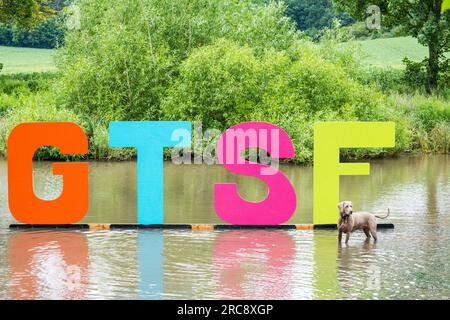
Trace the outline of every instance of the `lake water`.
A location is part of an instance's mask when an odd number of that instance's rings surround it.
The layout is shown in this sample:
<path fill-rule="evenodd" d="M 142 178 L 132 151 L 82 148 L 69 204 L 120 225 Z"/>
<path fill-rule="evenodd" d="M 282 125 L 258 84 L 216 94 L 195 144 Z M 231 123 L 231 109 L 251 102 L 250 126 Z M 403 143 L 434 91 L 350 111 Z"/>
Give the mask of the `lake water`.
<path fill-rule="evenodd" d="M 380 230 L 378 243 L 366 243 L 361 232 L 353 233 L 348 246 L 338 246 L 336 231 L 255 230 L 203 231 L 178 230 L 142 231 L 135 230 L 87 231 L 12 231 L 7 227 L 14 221 L 8 211 L 6 161 L 0 160 L 0 299 L 24 298 L 53 299 L 103 298 L 126 299 L 217 299 L 221 298 L 284 299 L 329 299 L 336 298 L 359 299 L 401 299 L 450 299 L 450 156 L 438 156 L 417 156 L 371 161 L 371 176 L 341 177 L 341 200 L 353 200 L 355 210 L 366 210 L 383 213 L 389 206 L 392 215 L 387 221 L 395 224 L 395 230 Z M 193 165 L 177 166 L 165 163 L 165 223 L 220 223 L 213 210 L 213 184 L 219 182 L 238 182 L 240 195 L 250 200 L 262 199 L 267 191 L 263 183 L 254 178 L 234 176 L 219 166 Z M 136 223 L 136 162 L 90 162 L 90 210 L 83 222 Z M 290 179 L 297 191 L 299 206 L 290 223 L 312 223 L 312 167 L 286 166 L 280 168 Z M 36 193 L 42 198 L 51 199 L 57 197 L 61 189 L 61 178 L 51 175 L 50 162 L 41 162 L 34 165 Z"/>

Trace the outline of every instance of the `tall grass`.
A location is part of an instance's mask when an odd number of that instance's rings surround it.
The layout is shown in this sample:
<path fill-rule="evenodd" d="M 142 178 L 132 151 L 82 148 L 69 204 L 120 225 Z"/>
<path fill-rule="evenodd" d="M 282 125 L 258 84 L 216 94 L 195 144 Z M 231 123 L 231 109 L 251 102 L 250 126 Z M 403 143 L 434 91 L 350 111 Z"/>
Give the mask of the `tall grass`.
<path fill-rule="evenodd" d="M 410 127 L 411 137 L 411 149 L 425 152 L 450 153 L 450 101 L 438 96 L 426 96 L 417 94 L 395 94 L 390 97 L 393 103 L 400 113 L 404 113 L 405 119 Z"/>

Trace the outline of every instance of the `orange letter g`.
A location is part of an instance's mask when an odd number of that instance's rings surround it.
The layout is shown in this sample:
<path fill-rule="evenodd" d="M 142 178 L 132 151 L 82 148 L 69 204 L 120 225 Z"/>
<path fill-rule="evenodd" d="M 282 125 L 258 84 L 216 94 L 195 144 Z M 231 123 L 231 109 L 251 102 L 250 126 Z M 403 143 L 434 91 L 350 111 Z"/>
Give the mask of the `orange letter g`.
<path fill-rule="evenodd" d="M 23 123 L 17 126 L 12 130 L 7 143 L 9 208 L 15 219 L 23 223 L 32 224 L 70 224 L 80 221 L 85 215 L 88 209 L 88 163 L 53 163 L 53 174 L 63 176 L 63 190 L 60 196 L 54 200 L 44 200 L 37 197 L 34 192 L 33 177 L 33 156 L 40 147 L 47 146 L 53 146 L 57 148 L 64 154 L 86 154 L 88 150 L 88 141 L 83 131 L 78 125 L 68 122 L 38 122 L 34 123 Z"/>

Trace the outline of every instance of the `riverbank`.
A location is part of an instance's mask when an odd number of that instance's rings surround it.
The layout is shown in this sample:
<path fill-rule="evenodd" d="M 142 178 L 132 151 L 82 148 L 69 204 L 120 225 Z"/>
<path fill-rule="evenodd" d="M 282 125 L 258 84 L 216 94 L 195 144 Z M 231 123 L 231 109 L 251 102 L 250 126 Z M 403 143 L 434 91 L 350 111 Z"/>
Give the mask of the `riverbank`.
<path fill-rule="evenodd" d="M 0 155 L 6 156 L 6 141 L 12 128 L 22 122 L 31 121 L 71 121 L 80 125 L 85 131 L 89 139 L 89 152 L 88 159 L 105 160 L 126 160 L 134 158 L 136 154 L 133 149 L 111 149 L 108 145 L 108 136 L 107 123 L 101 119 L 94 119 L 88 115 L 78 114 L 65 107 L 58 99 L 54 92 L 53 88 L 58 77 L 57 73 L 35 73 L 33 74 L 0 75 Z M 426 96 L 419 94 L 401 94 L 395 93 L 384 98 L 388 106 L 384 109 L 383 120 L 388 121 L 395 121 L 397 125 L 396 147 L 392 149 L 354 150 L 343 150 L 342 155 L 343 160 L 353 160 L 371 158 L 391 157 L 404 153 L 448 153 L 450 146 L 450 102 L 442 97 L 436 96 Z M 300 164 L 310 164 L 312 160 L 312 121 L 293 120 L 285 130 L 293 137 L 297 155 L 293 163 Z M 43 148 L 36 154 L 36 159 L 64 159 L 57 150 L 50 148 Z M 299 124 L 299 128 L 294 127 L 293 124 Z"/>

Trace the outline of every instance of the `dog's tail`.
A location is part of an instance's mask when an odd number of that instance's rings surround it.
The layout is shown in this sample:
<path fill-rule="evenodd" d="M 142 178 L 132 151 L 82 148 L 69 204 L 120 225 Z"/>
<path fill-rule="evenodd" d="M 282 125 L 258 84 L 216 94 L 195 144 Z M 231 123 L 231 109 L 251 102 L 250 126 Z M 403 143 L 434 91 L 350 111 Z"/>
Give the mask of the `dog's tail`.
<path fill-rule="evenodd" d="M 376 215 L 374 216 L 380 219 L 385 219 L 389 217 L 390 213 L 390 209 L 388 207 L 387 211 L 387 215 L 383 217 L 381 216 Z"/>

